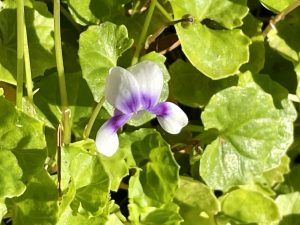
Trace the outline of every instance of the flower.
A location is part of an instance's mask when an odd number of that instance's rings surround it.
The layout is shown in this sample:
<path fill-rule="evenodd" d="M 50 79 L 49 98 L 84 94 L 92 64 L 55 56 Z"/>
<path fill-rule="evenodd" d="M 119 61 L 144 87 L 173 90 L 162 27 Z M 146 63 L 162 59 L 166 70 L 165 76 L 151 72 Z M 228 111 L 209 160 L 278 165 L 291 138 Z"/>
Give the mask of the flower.
<path fill-rule="evenodd" d="M 155 114 L 161 127 L 168 133 L 175 134 L 179 133 L 183 127 L 187 125 L 188 119 L 186 115 L 176 104 L 169 102 L 159 102 L 160 97 L 163 85 L 163 75 L 158 65 L 151 61 L 143 61 L 127 70 L 120 67 L 115 67 L 110 70 L 106 81 L 105 92 L 106 100 L 115 108 L 114 115 L 100 127 L 97 133 L 95 142 L 96 142 L 97 151 L 102 154 L 109 157 L 113 155 L 117 151 L 119 144 L 117 133 L 118 129 L 124 125 L 129 119 L 133 119 L 138 115 L 147 111 L 153 114 Z"/>

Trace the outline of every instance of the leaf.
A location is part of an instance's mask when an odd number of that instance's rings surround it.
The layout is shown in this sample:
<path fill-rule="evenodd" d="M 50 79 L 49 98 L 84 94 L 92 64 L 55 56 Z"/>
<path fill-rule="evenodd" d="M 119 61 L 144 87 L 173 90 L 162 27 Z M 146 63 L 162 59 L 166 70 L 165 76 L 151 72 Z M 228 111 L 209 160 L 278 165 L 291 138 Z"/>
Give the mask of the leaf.
<path fill-rule="evenodd" d="M 23 174 L 23 179 L 29 179 L 27 178 L 43 168 L 46 157 L 46 143 L 44 133 L 44 124 L 20 111 L 2 97 L 0 97 L 0 106 L 1 110 L 0 115 L 1 124 L 0 129 L 0 148 L 2 149 L 11 150 L 17 158 L 19 166 L 22 168 Z"/>
<path fill-rule="evenodd" d="M 7 213 L 7 209 L 5 204 L 3 204 L 5 203 L 0 200 L 0 221 L 2 221 L 2 219 L 5 215 Z"/>
<path fill-rule="evenodd" d="M 265 55 L 264 38 L 261 31 L 262 29 L 262 23 L 251 14 L 248 14 L 244 19 L 244 23 L 242 29 L 245 34 L 249 37 L 251 38 L 251 44 L 249 47 L 250 55 L 249 62 L 241 66 L 240 70 L 245 71 L 249 70 L 254 73 L 258 72 L 264 68 L 265 60 Z"/>
<path fill-rule="evenodd" d="M 200 182 L 187 177 L 181 177 L 180 180 L 179 187 L 175 195 L 174 202 L 179 205 L 180 209 L 180 214 L 184 220 L 183 225 L 191 225 L 206 224 L 210 219 L 208 218 L 213 218 L 216 213 L 220 210 L 220 206 L 218 201 L 210 188 L 204 184 Z"/>
<path fill-rule="evenodd" d="M 281 1 L 273 0 L 260 0 L 261 3 L 268 9 L 276 13 L 277 13 L 283 10 L 287 7 L 292 3 L 296 1 L 297 0 L 279 0 Z"/>
<path fill-rule="evenodd" d="M 101 1 L 93 0 L 67 0 L 68 7 L 71 13 L 71 14 L 76 22 L 82 25 L 98 24 L 101 21 L 109 19 L 122 10 L 122 5 L 127 2 L 129 1 L 127 0 L 105 0 Z"/>
<path fill-rule="evenodd" d="M 22 173 L 22 169 L 18 166 L 18 162 L 15 156 L 10 151 L 1 149 L 0 154 L 0 187 L 1 185 L 0 194 L 0 199 L 11 198 L 15 196 L 19 196 L 20 195 L 25 191 L 26 187 L 22 181 L 21 182 Z M 5 214 L 6 210 L 5 204 L 1 203 L 0 212 L 0 217 L 1 217 Z"/>
<path fill-rule="evenodd" d="M 25 193 L 19 197 L 12 199 L 9 204 L 13 213 L 12 218 L 13 224 L 17 225 L 38 224 L 42 225 L 55 224 L 57 220 L 58 206 L 57 199 L 58 201 L 58 196 L 56 186 L 53 181 L 45 170 L 41 170 L 41 171 L 33 176 L 27 186 Z"/>
<path fill-rule="evenodd" d="M 220 199 L 221 202 L 222 212 L 232 220 L 240 223 L 254 223 L 262 225 L 266 225 L 275 224 L 279 221 L 280 215 L 275 203 L 272 199 L 261 194 L 261 193 L 248 190 L 240 189 L 232 191 L 227 194 Z"/>
<path fill-rule="evenodd" d="M 294 192 L 292 193 L 281 195 L 278 196 L 275 201 L 278 207 L 281 214 L 281 215 L 285 216 L 291 214 L 300 214 L 300 193 L 298 192 Z"/>
<path fill-rule="evenodd" d="M 205 76 L 190 64 L 180 59 L 173 63 L 170 67 L 171 78 L 170 83 L 170 91 L 172 96 L 176 98 L 179 102 L 185 105 L 193 107 L 202 107 L 206 105 L 213 94 L 214 94 L 221 90 L 236 84 L 237 82 L 237 77 L 233 77 L 231 78 L 214 81 Z"/>
<path fill-rule="evenodd" d="M 300 57 L 300 45 L 297 38 L 298 36 L 298 32 L 300 28 L 299 23 L 300 25 L 300 9 L 296 8 L 295 10 L 288 14 L 284 20 L 280 21 L 276 24 L 276 30 L 272 29 L 267 36 L 270 47 L 274 49 L 284 57 L 290 61 L 293 62 L 297 76 L 298 83 L 297 88 L 297 92 L 298 98 L 300 95 Z"/>
<path fill-rule="evenodd" d="M 258 182 L 267 185 L 271 187 L 275 185 L 276 183 L 280 183 L 284 181 L 284 175 L 290 172 L 289 166 L 290 160 L 288 156 L 284 155 L 281 159 L 281 164 L 277 167 L 267 171 L 263 173 L 263 174 L 259 179 L 258 177 Z"/>
<path fill-rule="evenodd" d="M 300 196 L 299 192 L 295 192 L 287 194 L 281 195 L 277 197 L 275 201 L 279 209 L 279 211 L 283 217 L 281 221 L 280 220 L 280 225 L 299 225 L 300 223 Z"/>
<path fill-rule="evenodd" d="M 64 151 L 64 157 L 66 161 L 64 163 L 63 170 L 66 177 L 63 184 L 66 185 L 68 177 L 69 178 L 68 183 L 69 189 L 68 189 L 62 204 L 61 210 L 61 214 L 68 213 L 68 207 L 71 207 L 75 214 L 90 214 L 96 216 L 101 215 L 108 202 L 110 181 L 99 157 L 88 152 L 96 152 L 94 141 L 80 141 L 82 142 L 71 143 Z M 62 190 L 65 190 L 64 185 Z"/>
<path fill-rule="evenodd" d="M 82 77 L 81 72 L 66 74 L 66 86 L 68 95 L 68 99 L 69 107 L 71 111 L 70 125 L 77 138 L 82 138 L 83 132 L 95 104 L 93 97 L 86 82 Z M 59 93 L 58 75 L 55 72 L 42 79 L 36 83 L 36 88 L 40 89 L 34 96 L 34 101 L 39 110 L 49 125 L 55 128 L 58 126 L 61 116 L 60 103 L 60 99 L 59 95 L 55 95 L 52 93 Z"/>
<path fill-rule="evenodd" d="M 30 60 L 32 72 L 32 76 L 35 77 L 43 74 L 45 70 L 55 66 L 55 60 L 53 52 L 54 48 L 54 41 L 52 36 L 53 30 L 53 19 L 51 15 L 48 11 L 45 3 L 37 2 L 33 2 L 33 8 L 25 7 L 25 18 L 27 29 L 28 41 L 30 56 Z M 6 8 L 0 11 L 0 30 L 1 34 L 0 55 L 0 80 L 16 85 L 16 60 L 11 60 L 16 58 L 17 29 L 16 22 L 16 10 L 13 8 Z"/>
<path fill-rule="evenodd" d="M 220 92 L 213 96 L 201 116 L 205 129 L 209 129 L 214 128 L 219 130 L 219 137 L 207 146 L 201 159 L 200 164 L 200 174 L 209 186 L 215 189 L 226 190 L 231 187 L 236 185 L 245 184 L 251 181 L 254 176 L 260 175 L 265 171 L 271 169 L 279 164 L 281 157 L 287 149 L 289 142 L 292 138 L 290 136 L 293 132 L 289 130 L 289 134 L 282 134 L 286 126 L 291 127 L 292 121 L 283 120 L 279 111 L 274 106 L 272 97 L 256 87 L 231 87 Z M 285 140 L 285 145 L 281 148 L 281 140 Z"/>
<path fill-rule="evenodd" d="M 116 66 L 118 58 L 129 48 L 132 46 L 133 40 L 128 38 L 127 31 L 126 27 L 122 25 L 118 26 L 114 24 L 109 22 L 105 22 L 97 26 L 90 26 L 86 31 L 81 33 L 79 41 L 79 56 L 80 64 L 82 69 L 83 77 L 87 82 L 90 88 L 96 102 L 99 102 L 103 96 L 104 88 L 106 77 L 110 68 Z"/>
<path fill-rule="evenodd" d="M 178 224 L 181 220 L 178 212 L 179 208 L 172 201 L 177 188 L 179 177 L 179 167 L 174 158 L 167 143 L 162 138 L 159 133 L 152 129 L 140 129 L 131 133 L 124 133 L 120 135 L 120 147 L 119 151 L 124 151 L 127 155 L 127 161 L 129 166 L 136 168 L 135 173 L 130 179 L 129 184 L 129 219 L 135 223 L 146 224 Z M 162 217 L 162 213 L 167 216 Z"/>
<path fill-rule="evenodd" d="M 244 1 L 235 2 L 226 0 L 208 1 L 194 0 L 196 1 L 187 1 L 183 2 L 179 0 L 170 1 L 173 9 L 175 20 L 190 15 L 193 17 L 193 22 L 186 26 L 183 24 L 179 24 L 175 25 L 178 36 L 182 46 L 182 50 L 193 65 L 204 74 L 212 79 L 221 79 L 238 73 L 240 66 L 249 61 L 249 46 L 251 42 L 249 38 L 243 34 L 241 30 L 235 28 L 242 25 L 242 19 L 246 16 L 248 9 Z"/>
<path fill-rule="evenodd" d="M 285 179 L 283 183 L 282 182 L 278 188 L 278 191 L 282 193 L 296 192 L 300 192 L 300 182 L 299 177 L 300 169 L 300 165 L 298 165 L 296 164 L 293 168 L 292 166 L 290 173 L 288 173 L 285 177 Z"/>
<path fill-rule="evenodd" d="M 274 50 L 267 45 L 265 47 L 266 52 L 265 57 L 265 64 L 263 70 L 260 72 L 263 74 L 268 74 L 271 78 L 272 80 L 277 82 L 281 84 L 283 86 L 291 93 L 295 93 L 296 92 L 297 84 L 297 76 L 294 70 L 294 67 L 292 62 L 284 58 L 280 55 Z"/>

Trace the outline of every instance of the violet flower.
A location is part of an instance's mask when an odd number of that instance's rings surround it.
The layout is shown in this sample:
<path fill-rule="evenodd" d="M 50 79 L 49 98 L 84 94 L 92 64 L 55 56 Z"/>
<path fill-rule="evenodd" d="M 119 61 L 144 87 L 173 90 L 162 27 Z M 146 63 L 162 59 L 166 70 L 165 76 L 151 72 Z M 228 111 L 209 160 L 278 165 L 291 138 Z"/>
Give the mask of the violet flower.
<path fill-rule="evenodd" d="M 117 133 L 118 129 L 122 127 L 129 119 L 133 119 L 146 111 L 155 114 L 161 127 L 167 132 L 173 134 L 179 133 L 183 127 L 187 125 L 188 119 L 185 113 L 176 105 L 170 102 L 159 102 L 160 97 L 163 85 L 163 75 L 158 65 L 150 61 L 143 61 L 127 70 L 120 67 L 115 67 L 110 70 L 106 81 L 105 92 L 106 99 L 115 109 L 113 117 L 104 123 L 97 132 L 96 141 L 95 139 L 97 150 L 98 152 L 108 157 L 113 155 L 117 151 L 119 144 Z"/>

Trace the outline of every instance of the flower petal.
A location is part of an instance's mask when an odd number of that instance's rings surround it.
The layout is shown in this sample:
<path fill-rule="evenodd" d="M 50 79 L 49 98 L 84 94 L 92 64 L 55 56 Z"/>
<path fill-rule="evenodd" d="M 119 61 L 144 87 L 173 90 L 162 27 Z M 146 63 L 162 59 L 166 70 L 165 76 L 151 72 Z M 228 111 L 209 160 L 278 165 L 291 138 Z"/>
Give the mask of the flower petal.
<path fill-rule="evenodd" d="M 127 70 L 120 67 L 113 67 L 110 71 L 106 81 L 105 92 L 106 100 L 113 106 L 125 114 L 131 113 L 137 111 L 140 107 L 140 96 L 138 83 L 132 74 Z"/>
<path fill-rule="evenodd" d="M 127 115 L 128 114 L 117 114 L 117 115 L 113 117 L 102 125 L 98 131 L 96 136 L 95 143 L 96 143 L 97 151 L 102 154 L 109 157 L 113 155 L 117 150 L 119 145 L 118 135 L 117 134 L 117 130 L 121 127 L 128 121 L 131 116 L 131 114 Z"/>
<path fill-rule="evenodd" d="M 149 109 L 153 107 L 158 103 L 161 93 L 163 85 L 163 75 L 161 70 L 159 66 L 155 63 L 151 61 L 144 61 L 129 69 L 137 81 L 140 89 L 141 97 L 141 103 L 144 109 Z"/>
<path fill-rule="evenodd" d="M 186 126 L 188 122 L 188 118 L 184 112 L 183 113 L 182 109 L 175 104 L 170 102 L 163 102 L 154 107 L 155 108 L 151 112 L 157 115 L 157 117 L 158 121 L 163 129 L 167 132 L 171 134 L 178 134 L 184 126 Z"/>

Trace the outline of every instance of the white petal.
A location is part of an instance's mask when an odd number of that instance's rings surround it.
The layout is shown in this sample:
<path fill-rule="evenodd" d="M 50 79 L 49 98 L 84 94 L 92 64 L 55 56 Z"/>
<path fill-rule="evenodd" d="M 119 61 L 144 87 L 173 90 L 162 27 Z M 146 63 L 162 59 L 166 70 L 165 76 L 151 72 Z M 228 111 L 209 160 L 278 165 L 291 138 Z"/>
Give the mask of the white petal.
<path fill-rule="evenodd" d="M 141 104 L 143 105 L 144 109 L 148 109 L 151 108 L 158 103 L 161 93 L 163 85 L 163 75 L 159 65 L 151 61 L 144 61 L 129 69 L 137 81 L 140 89 L 141 97 Z"/>
<path fill-rule="evenodd" d="M 128 115 L 118 114 L 103 124 L 98 131 L 96 137 L 95 144 L 96 142 L 97 151 L 102 154 L 109 157 L 113 155 L 117 150 L 119 145 L 118 135 L 117 134 L 117 130 L 121 127 L 128 121 L 131 116 L 132 115 Z"/>
<path fill-rule="evenodd" d="M 125 114 L 134 112 L 138 110 L 140 106 L 140 96 L 138 83 L 132 74 L 127 70 L 120 67 L 113 67 L 110 71 L 106 81 L 105 92 L 105 96 L 107 101 L 113 106 Z"/>
<path fill-rule="evenodd" d="M 157 117 L 158 121 L 163 129 L 167 132 L 171 134 L 178 134 L 184 126 L 186 126 L 188 122 L 188 118 L 184 112 L 183 113 L 182 109 L 175 104 L 170 102 L 163 102 L 156 106 L 153 112 L 157 115 Z"/>
<path fill-rule="evenodd" d="M 102 127 L 98 130 L 97 134 L 95 142 L 96 142 L 97 151 L 102 154 L 108 157 L 110 157 L 117 151 L 119 144 L 118 136 L 116 132 L 111 132 L 108 130 L 102 128 L 104 127 Z"/>

